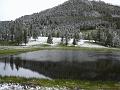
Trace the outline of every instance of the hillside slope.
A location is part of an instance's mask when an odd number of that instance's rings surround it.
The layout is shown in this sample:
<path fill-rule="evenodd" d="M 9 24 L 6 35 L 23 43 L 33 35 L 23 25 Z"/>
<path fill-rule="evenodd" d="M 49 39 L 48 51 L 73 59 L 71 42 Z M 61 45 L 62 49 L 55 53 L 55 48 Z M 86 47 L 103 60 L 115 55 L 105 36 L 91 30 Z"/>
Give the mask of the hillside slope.
<path fill-rule="evenodd" d="M 79 0 L 70 0 L 56 7 L 43 11 L 39 13 L 36 13 L 32 15 L 23 16 L 23 17 L 16 19 L 23 21 L 25 23 L 30 23 L 37 28 L 38 26 L 39 28 L 41 27 L 43 28 L 44 26 L 56 28 L 63 27 L 63 26 L 67 28 L 73 28 L 74 26 L 75 30 L 77 27 L 78 29 L 82 28 L 93 28 L 97 25 L 103 23 L 112 23 L 112 21 L 107 20 L 110 19 L 115 19 L 116 22 L 116 18 L 120 18 L 120 7 L 107 4 L 101 1 L 97 2 L 98 1 Z"/>
<path fill-rule="evenodd" d="M 120 7 L 118 6 L 111 5 L 101 1 L 97 1 L 81 0 L 71 0 L 67 1 L 62 4 L 52 8 L 46 10 L 38 13 L 35 13 L 31 15 L 21 16 L 23 17 L 18 18 L 14 21 L 11 21 L 11 25 L 9 25 L 8 29 L 14 28 L 14 31 L 17 31 L 18 28 L 15 27 L 21 26 L 18 24 L 23 24 L 21 25 L 25 27 L 24 28 L 29 30 L 30 36 L 34 34 L 40 35 L 41 33 L 43 36 L 47 36 L 47 34 L 51 32 L 58 33 L 56 32 L 62 33 L 62 34 L 67 32 L 71 33 L 76 32 L 80 32 L 80 30 L 84 30 L 95 29 L 97 25 L 108 25 L 112 24 L 116 25 L 117 29 L 119 29 L 120 27 Z M 4 31 L 3 29 L 7 30 L 4 27 L 4 25 L 0 24 L 0 31 Z M 3 23 L 5 22 L 0 22 Z M 6 23 L 8 23 L 7 21 Z"/>

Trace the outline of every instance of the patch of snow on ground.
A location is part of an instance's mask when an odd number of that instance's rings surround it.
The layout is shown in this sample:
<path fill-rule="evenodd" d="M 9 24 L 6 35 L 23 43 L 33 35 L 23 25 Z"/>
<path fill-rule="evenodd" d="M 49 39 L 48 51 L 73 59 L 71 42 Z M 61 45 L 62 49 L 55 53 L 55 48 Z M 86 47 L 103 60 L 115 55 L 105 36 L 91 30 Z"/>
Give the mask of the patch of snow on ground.
<path fill-rule="evenodd" d="M 42 44 L 47 44 L 47 41 L 48 37 L 38 37 L 38 39 L 34 40 L 36 39 L 30 38 L 28 43 L 25 45 L 29 46 Z M 61 42 L 61 38 L 59 38 L 53 37 L 53 45 L 52 43 L 53 46 L 59 44 Z"/>
<path fill-rule="evenodd" d="M 28 85 L 23 85 L 10 83 L 3 83 L 5 84 L 0 84 L 0 90 L 70 90 L 65 87 L 62 87 L 62 88 L 58 86 L 59 87 L 41 87 L 43 86 L 39 87 L 41 86 Z"/>
<path fill-rule="evenodd" d="M 42 44 L 43 43 L 47 43 L 47 41 L 48 37 L 38 37 L 38 39 L 36 41 L 40 42 Z"/>
<path fill-rule="evenodd" d="M 61 38 L 55 38 L 54 36 L 53 41 L 54 46 L 55 45 L 60 44 L 61 40 Z"/>
<path fill-rule="evenodd" d="M 82 45 L 86 42 L 85 41 L 81 39 L 80 41 L 79 39 L 78 45 Z"/>
<path fill-rule="evenodd" d="M 75 46 L 78 46 L 83 47 L 96 48 L 106 48 L 104 46 L 93 43 L 96 41 L 92 40 L 81 40 L 83 39 L 79 40 L 78 45 Z M 32 38 L 30 38 L 28 43 L 25 45 L 29 46 L 43 44 L 47 44 L 47 38 L 49 37 L 37 37 L 39 38 L 35 40 Z M 59 44 L 61 42 L 61 38 L 59 38 L 53 37 L 53 44 L 51 44 L 51 46 L 55 46 Z M 73 42 L 73 39 L 70 39 L 68 42 L 68 46 L 71 46 Z"/>
<path fill-rule="evenodd" d="M 73 39 L 70 39 L 68 43 L 69 46 L 73 45 L 72 42 L 73 44 Z"/>
<path fill-rule="evenodd" d="M 94 43 L 96 41 L 92 40 L 88 41 L 90 40 L 81 40 L 82 41 L 78 42 L 78 44 L 80 47 L 84 47 L 95 48 L 107 48 L 107 47 Z"/>
<path fill-rule="evenodd" d="M 47 38 L 49 37 L 38 37 L 38 39 L 36 39 L 36 40 L 31 37 L 29 40 L 29 42 L 25 45 L 29 46 L 41 44 L 46 44 L 47 42 Z M 24 45 L 24 44 L 23 43 L 23 45 Z"/>

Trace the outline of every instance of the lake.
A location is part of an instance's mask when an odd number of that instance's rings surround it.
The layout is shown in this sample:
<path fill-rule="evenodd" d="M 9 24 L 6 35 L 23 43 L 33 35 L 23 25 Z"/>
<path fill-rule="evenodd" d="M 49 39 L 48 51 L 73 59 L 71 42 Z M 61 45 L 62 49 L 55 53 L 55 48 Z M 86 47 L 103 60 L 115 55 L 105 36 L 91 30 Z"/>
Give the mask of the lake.
<path fill-rule="evenodd" d="M 103 52 L 82 51 L 62 50 L 40 50 L 42 51 L 37 51 L 25 53 L 17 55 L 0 56 L 0 75 L 3 76 L 16 76 L 29 78 L 34 77 L 34 78 L 47 79 L 65 79 L 84 80 L 101 80 L 105 81 L 107 80 L 120 81 L 120 52 L 111 52 L 107 53 Z"/>

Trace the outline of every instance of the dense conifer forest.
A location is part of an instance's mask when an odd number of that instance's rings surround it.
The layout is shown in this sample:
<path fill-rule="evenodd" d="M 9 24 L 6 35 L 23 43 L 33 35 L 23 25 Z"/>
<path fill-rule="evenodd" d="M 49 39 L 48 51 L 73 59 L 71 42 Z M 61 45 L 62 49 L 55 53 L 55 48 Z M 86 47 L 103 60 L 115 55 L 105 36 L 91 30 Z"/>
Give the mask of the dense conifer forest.
<path fill-rule="evenodd" d="M 83 39 L 94 40 L 96 41 L 94 42 L 101 44 L 105 46 L 116 47 L 120 47 L 120 7 L 105 3 L 106 2 L 100 1 L 99 1 L 79 0 L 69 0 L 60 5 L 44 11 L 30 15 L 23 16 L 19 18 L 18 18 L 14 21 L 0 21 L 0 44 L 9 45 L 21 45 L 21 43 L 25 43 L 25 45 L 28 41 L 28 38 L 32 37 L 36 40 L 38 36 L 47 36 L 48 38 L 47 42 L 51 44 L 52 42 L 52 37 L 59 37 L 61 38 L 61 43 L 63 43 L 63 41 L 62 39 L 65 38 L 65 46 L 70 38 L 74 38 L 73 43 L 74 45 L 78 44 L 76 42 L 80 39 L 81 35 L 80 35 L 82 31 L 83 33 Z M 88 32 L 89 33 L 84 33 L 84 32 Z"/>

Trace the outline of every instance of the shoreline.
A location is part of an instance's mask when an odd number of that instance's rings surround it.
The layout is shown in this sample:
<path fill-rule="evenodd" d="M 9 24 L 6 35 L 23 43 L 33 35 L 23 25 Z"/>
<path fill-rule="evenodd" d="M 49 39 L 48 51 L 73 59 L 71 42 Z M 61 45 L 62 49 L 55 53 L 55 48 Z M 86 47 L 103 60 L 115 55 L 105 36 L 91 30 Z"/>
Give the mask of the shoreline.
<path fill-rule="evenodd" d="M 81 89 L 86 90 L 96 90 L 100 89 L 104 90 L 105 89 L 115 90 L 113 89 L 118 90 L 120 89 L 120 83 L 117 81 L 94 81 L 78 80 L 48 80 L 42 79 L 28 78 L 30 79 L 19 77 L 0 77 L 0 82 L 1 86 L 3 84 L 18 85 L 17 84 L 22 86 L 35 87 L 51 88 L 57 88 L 53 90 L 64 90 L 63 88 L 65 88 L 65 90 L 75 90 Z M 54 89 L 49 89 L 52 90 Z"/>
<path fill-rule="evenodd" d="M 4 86 L 6 87 L 8 87 L 4 85 L 8 85 L 9 86 L 14 85 L 11 87 L 15 87 L 13 86 L 17 84 L 21 87 L 24 86 L 28 87 L 28 89 L 21 89 L 23 90 L 31 90 L 29 89 L 35 87 L 42 88 L 44 88 L 39 90 L 48 90 L 46 89 L 53 90 L 80 90 L 78 89 L 83 90 L 96 90 L 100 89 L 104 90 L 108 89 L 115 90 L 113 89 L 118 90 L 120 89 L 120 82 L 118 81 L 94 81 L 78 80 L 49 80 L 33 78 L 29 78 L 15 77 L 8 76 L 2 77 L 0 75 L 0 87 Z M 63 46 L 55 46 L 57 47 L 49 46 L 34 46 L 28 47 L 14 46 L 8 47 L 10 46 L 4 46 L 5 48 L 1 50 L 0 51 L 0 55 L 9 55 L 18 54 L 22 53 L 35 51 L 42 50 L 71 50 L 82 51 L 99 52 L 108 53 L 115 52 L 120 52 L 120 49 L 118 48 L 89 48 L 81 47 L 67 46 L 69 47 Z M 11 89 L 6 89 L 9 90 L 13 90 Z M 36 88 L 34 89 L 37 90 Z M 19 90 L 20 90 L 20 89 L 16 89 Z M 15 47 L 17 48 L 14 48 Z"/>
<path fill-rule="evenodd" d="M 15 54 L 23 53 L 28 52 L 36 51 L 41 50 L 75 50 L 78 51 L 76 50 L 80 51 L 84 51 L 99 52 L 120 52 L 120 48 L 95 48 L 91 47 L 93 48 L 87 47 L 82 47 L 68 46 L 46 46 L 42 45 L 44 46 L 28 46 L 30 47 L 24 46 L 0 46 L 0 55 Z"/>

